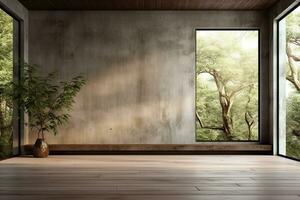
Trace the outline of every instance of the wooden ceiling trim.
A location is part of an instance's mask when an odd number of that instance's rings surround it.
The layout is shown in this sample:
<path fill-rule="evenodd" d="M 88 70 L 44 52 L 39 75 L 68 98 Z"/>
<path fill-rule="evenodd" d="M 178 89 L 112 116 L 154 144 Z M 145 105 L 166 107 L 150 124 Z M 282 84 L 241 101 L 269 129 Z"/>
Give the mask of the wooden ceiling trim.
<path fill-rule="evenodd" d="M 266 9 L 270 7 L 278 1 L 276 0 L 19 0 L 22 4 L 30 10 L 257 10 Z"/>

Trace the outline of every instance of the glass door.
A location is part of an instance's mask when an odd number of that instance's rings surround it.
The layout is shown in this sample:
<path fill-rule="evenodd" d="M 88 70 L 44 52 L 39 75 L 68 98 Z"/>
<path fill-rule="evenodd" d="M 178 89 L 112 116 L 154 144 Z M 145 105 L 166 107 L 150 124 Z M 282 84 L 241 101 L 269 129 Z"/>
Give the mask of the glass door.
<path fill-rule="evenodd" d="M 284 16 L 278 20 L 278 61 L 278 150 L 280 155 L 295 159 L 300 159 L 300 7 L 297 6 Z"/>
<path fill-rule="evenodd" d="M 16 74 L 14 69 L 19 66 L 19 41 L 18 43 L 19 36 L 18 32 L 19 28 L 19 22 L 16 20 L 2 9 L 0 7 L 0 160 L 11 156 L 18 153 L 17 149 L 19 148 L 18 117 L 18 109 L 13 109 L 17 107 L 16 106 L 12 98 L 8 95 L 9 91 L 12 87 L 10 87 L 9 83 L 16 78 L 18 78 L 18 74 Z"/>

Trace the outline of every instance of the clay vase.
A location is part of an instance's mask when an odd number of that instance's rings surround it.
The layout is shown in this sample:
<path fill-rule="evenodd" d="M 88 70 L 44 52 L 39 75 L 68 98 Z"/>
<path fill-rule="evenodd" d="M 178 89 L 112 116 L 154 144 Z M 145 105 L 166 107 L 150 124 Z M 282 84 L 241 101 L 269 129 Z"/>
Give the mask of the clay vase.
<path fill-rule="evenodd" d="M 33 156 L 37 158 L 44 158 L 48 157 L 49 153 L 49 148 L 48 144 L 43 140 L 45 139 L 38 138 L 35 143 L 33 147 Z"/>

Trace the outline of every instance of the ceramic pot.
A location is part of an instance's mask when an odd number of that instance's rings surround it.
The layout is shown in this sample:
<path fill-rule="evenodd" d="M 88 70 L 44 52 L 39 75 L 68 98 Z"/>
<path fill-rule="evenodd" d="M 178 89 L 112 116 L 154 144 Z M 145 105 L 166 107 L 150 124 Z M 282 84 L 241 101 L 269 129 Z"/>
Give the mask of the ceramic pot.
<path fill-rule="evenodd" d="M 38 138 L 35 143 L 33 147 L 33 156 L 37 158 L 44 158 L 48 157 L 49 153 L 49 148 L 48 144 L 43 140 L 45 139 Z"/>

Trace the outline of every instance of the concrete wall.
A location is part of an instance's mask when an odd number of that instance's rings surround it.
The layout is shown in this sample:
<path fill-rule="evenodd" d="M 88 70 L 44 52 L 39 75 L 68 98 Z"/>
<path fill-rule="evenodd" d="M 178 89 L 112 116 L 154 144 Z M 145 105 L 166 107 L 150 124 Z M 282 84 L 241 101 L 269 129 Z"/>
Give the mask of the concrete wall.
<path fill-rule="evenodd" d="M 61 128 L 57 136 L 49 135 L 47 139 L 49 143 L 66 144 L 130 144 L 134 143 L 147 144 L 191 144 L 195 142 L 195 28 L 261 28 L 261 133 L 263 143 L 270 143 L 269 118 L 265 113 L 269 113 L 269 71 L 268 48 L 269 44 L 268 15 L 262 11 L 30 11 L 29 40 L 30 47 L 29 62 L 41 65 L 43 73 L 58 70 L 61 79 L 67 79 L 82 72 L 87 80 L 87 84 L 76 98 L 76 102 L 69 125 Z M 34 142 L 36 135 L 31 135 L 30 143 Z"/>

